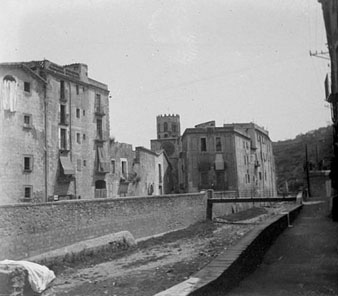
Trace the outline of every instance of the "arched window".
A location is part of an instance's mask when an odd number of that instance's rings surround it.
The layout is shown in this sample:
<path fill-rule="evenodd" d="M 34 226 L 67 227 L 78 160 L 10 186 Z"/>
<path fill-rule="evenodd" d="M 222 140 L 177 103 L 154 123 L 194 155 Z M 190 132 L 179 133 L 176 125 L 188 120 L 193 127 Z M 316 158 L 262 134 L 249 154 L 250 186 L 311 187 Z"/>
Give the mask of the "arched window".
<path fill-rule="evenodd" d="M 10 75 L 6 75 L 3 79 L 3 81 L 17 82 L 16 81 L 14 77 Z"/>
<path fill-rule="evenodd" d="M 167 122 L 164 122 L 164 132 L 167 132 L 168 130 L 168 126 Z"/>

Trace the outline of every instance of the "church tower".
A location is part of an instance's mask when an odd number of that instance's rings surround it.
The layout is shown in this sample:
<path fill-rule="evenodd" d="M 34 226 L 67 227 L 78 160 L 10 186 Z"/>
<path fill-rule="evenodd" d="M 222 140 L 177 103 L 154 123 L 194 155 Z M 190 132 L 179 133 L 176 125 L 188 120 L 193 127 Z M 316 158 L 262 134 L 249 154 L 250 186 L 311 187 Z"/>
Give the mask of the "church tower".
<path fill-rule="evenodd" d="M 172 138 L 178 138 L 181 136 L 180 125 L 180 117 L 181 116 L 172 114 L 174 115 L 167 114 L 169 115 L 164 114 L 166 115 L 161 115 L 157 116 L 157 139 Z"/>

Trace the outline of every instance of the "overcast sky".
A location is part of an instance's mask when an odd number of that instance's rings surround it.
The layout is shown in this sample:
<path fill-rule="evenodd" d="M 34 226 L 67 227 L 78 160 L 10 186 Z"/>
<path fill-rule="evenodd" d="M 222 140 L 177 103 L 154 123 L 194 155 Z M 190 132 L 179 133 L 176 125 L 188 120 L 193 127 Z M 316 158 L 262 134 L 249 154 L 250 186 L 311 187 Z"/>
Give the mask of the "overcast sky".
<path fill-rule="evenodd" d="M 321 8 L 317 0 L 155 0 L 61 0 L 2 0 L 0 15 L 0 62 L 11 62 L 47 59 L 61 65 L 80 62 L 88 64 L 90 77 L 107 84 L 111 93 L 110 106 L 110 131 L 117 141 L 148 147 L 150 139 L 156 138 L 156 116 L 160 114 L 179 114 L 181 118 L 181 130 L 205 121 L 216 120 L 216 124 L 252 121 L 267 128 L 273 141 L 286 139 L 330 123 L 330 110 L 324 100 L 324 77 L 329 70 L 328 61 L 310 56 L 309 50 L 326 51 L 326 40 Z"/>

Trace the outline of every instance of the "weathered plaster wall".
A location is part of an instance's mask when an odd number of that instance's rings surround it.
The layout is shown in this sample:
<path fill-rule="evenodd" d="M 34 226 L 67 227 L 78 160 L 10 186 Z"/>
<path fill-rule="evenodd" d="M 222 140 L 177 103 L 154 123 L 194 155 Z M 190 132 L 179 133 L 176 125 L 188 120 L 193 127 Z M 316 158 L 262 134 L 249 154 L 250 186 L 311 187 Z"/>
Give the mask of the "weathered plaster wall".
<path fill-rule="evenodd" d="M 42 202 L 44 197 L 44 121 L 43 112 L 44 108 L 43 89 L 43 85 L 39 83 L 21 69 L 1 67 L 0 72 L 0 87 L 3 88 L 4 84 L 3 78 L 7 75 L 11 75 L 16 81 L 16 87 L 17 91 L 15 97 L 16 103 L 13 105 L 14 109 L 10 110 L 4 106 L 4 96 L 1 90 L 0 103 L 0 179 L 0 204 L 16 203 L 24 198 L 24 185 L 32 186 L 32 200 Z M 32 156 L 33 163 L 31 172 L 24 172 L 24 155 Z M 31 115 L 32 125 L 28 128 L 24 128 L 24 115 Z M 30 92 L 24 92 L 24 82 L 30 82 Z"/>

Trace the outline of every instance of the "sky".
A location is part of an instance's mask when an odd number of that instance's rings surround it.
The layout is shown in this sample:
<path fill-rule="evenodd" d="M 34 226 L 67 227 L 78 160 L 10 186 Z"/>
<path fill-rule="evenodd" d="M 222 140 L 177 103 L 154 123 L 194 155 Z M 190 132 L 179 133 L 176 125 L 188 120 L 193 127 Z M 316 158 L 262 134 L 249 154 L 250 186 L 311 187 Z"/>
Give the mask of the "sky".
<path fill-rule="evenodd" d="M 58 64 L 84 63 L 88 65 L 90 77 L 107 84 L 110 91 L 110 133 L 117 141 L 150 148 L 150 139 L 156 139 L 156 116 L 162 114 L 180 114 L 181 131 L 206 121 L 215 120 L 218 127 L 226 123 L 253 122 L 267 129 L 273 141 L 289 139 L 299 134 L 330 124 L 330 109 L 324 98 L 324 77 L 330 71 L 328 60 L 310 56 L 309 51 L 327 51 L 325 31 L 320 3 L 316 0 L 70 0 L 2 0 L 0 15 L 0 62 L 16 62 L 47 59 Z"/>

